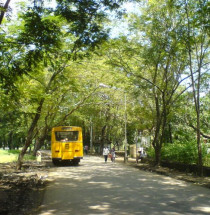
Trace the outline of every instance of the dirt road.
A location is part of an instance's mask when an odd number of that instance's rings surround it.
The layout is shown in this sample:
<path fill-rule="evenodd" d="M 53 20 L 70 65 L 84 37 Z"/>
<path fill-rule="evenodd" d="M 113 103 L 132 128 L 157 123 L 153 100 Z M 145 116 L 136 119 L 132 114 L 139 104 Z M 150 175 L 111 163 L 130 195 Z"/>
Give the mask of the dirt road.
<path fill-rule="evenodd" d="M 160 215 L 176 215 L 191 214 L 202 215 L 210 213 L 210 189 L 198 186 L 185 182 L 152 173 L 146 172 L 118 163 L 112 163 L 109 161 L 106 165 L 101 157 L 92 157 L 86 156 L 82 161 L 79 166 L 65 166 L 52 168 L 49 177 L 54 180 L 46 189 L 43 201 L 37 215 L 68 215 L 72 214 L 79 215 L 94 215 L 98 214 L 109 215 L 135 215 L 139 214 Z"/>

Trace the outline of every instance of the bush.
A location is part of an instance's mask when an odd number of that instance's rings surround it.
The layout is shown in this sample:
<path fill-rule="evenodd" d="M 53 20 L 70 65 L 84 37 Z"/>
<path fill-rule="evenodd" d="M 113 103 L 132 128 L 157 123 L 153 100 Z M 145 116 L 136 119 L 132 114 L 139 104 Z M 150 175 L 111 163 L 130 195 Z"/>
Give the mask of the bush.
<path fill-rule="evenodd" d="M 206 154 L 206 156 L 205 156 L 203 161 L 203 165 L 206 166 L 210 167 L 210 154 Z"/>
<path fill-rule="evenodd" d="M 182 143 L 176 142 L 178 143 L 169 144 L 165 145 L 162 149 L 162 153 L 161 154 L 162 160 L 166 160 L 171 162 L 176 162 L 188 164 L 195 164 L 197 161 L 198 156 L 197 153 L 197 147 L 196 142 L 190 141 L 192 142 L 186 142 Z"/>
<path fill-rule="evenodd" d="M 197 145 L 196 141 L 190 141 L 186 142 L 181 142 L 183 143 L 177 142 L 165 144 L 162 148 L 161 153 L 161 160 L 164 160 L 170 162 L 174 162 L 188 164 L 196 164 L 198 159 L 197 149 Z M 204 145 L 202 149 L 203 157 L 203 165 L 206 166 L 210 166 L 210 154 L 207 154 L 207 149 Z M 155 151 L 153 147 L 151 147 L 147 150 L 147 154 L 149 158 L 155 159 Z"/>
<path fill-rule="evenodd" d="M 148 158 L 156 159 L 155 158 L 155 151 L 153 147 L 151 147 L 146 150 Z"/>

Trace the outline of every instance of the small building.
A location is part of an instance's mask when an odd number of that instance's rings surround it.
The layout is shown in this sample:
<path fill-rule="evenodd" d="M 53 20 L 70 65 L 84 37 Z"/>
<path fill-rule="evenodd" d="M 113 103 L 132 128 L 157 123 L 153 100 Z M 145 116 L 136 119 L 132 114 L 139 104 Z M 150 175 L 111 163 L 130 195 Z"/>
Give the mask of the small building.
<path fill-rule="evenodd" d="M 142 154 L 145 153 L 145 149 L 139 145 L 141 144 L 139 143 L 135 144 L 130 145 L 130 157 L 135 158 L 137 157 L 135 156 L 138 156 L 141 151 Z"/>
<path fill-rule="evenodd" d="M 141 151 L 141 154 L 146 154 L 146 148 L 149 148 L 150 146 L 150 138 L 149 136 L 147 137 L 141 137 L 136 144 L 134 144 L 130 145 L 130 155 L 132 158 L 136 158 L 137 155 L 138 157 Z"/>

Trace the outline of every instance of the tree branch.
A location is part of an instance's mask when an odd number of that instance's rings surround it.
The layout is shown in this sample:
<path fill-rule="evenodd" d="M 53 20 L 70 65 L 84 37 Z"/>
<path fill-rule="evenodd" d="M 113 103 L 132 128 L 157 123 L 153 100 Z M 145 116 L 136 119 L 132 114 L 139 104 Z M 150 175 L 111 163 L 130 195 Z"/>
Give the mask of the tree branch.
<path fill-rule="evenodd" d="M 204 138 L 210 139 L 210 135 L 207 135 L 202 132 L 201 130 L 200 133 Z M 196 132 L 197 130 L 197 129 L 194 125 L 190 124 L 189 123 L 189 127 L 193 128 Z"/>
<path fill-rule="evenodd" d="M 9 4 L 11 0 L 7 0 L 4 6 L 1 10 L 2 10 L 0 16 L 0 24 L 1 26 L 5 13 L 9 6 Z"/>

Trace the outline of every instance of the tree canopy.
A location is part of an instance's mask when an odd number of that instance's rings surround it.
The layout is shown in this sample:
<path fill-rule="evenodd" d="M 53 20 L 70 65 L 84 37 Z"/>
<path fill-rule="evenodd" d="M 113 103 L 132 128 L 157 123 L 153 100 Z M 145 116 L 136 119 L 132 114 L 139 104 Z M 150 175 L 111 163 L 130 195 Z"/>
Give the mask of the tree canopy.
<path fill-rule="evenodd" d="M 169 160 L 168 150 L 172 145 L 181 151 L 180 144 L 186 148 L 190 145 L 193 152 L 196 156 L 192 162 L 196 162 L 201 170 L 205 153 L 208 147 L 209 137 L 209 33 L 208 22 L 208 1 L 191 0 L 185 1 L 157 0 L 149 1 L 134 1 L 139 8 L 139 12 L 131 13 L 122 10 L 120 6 L 127 1 L 91 0 L 80 1 L 74 0 L 57 1 L 52 5 L 48 5 L 47 1 L 39 0 L 29 4 L 21 3 L 17 21 L 9 20 L 5 15 L 8 11 L 10 1 L 6 1 L 1 7 L 0 32 L 0 105 L 1 110 L 0 119 L 1 123 L 0 138 L 1 147 L 22 147 L 16 168 L 21 169 L 23 157 L 29 147 L 34 145 L 34 153 L 48 141 L 52 127 L 60 125 L 78 125 L 83 127 L 84 140 L 87 145 L 92 141 L 95 148 L 99 148 L 111 143 L 120 149 L 125 141 L 125 131 L 129 144 L 135 143 L 136 135 L 140 133 L 151 138 L 151 145 L 154 151 L 156 164 L 160 165 L 162 157 Z M 128 26 L 126 31 L 113 38 L 109 37 L 110 30 L 109 26 L 113 19 L 113 14 Z"/>

